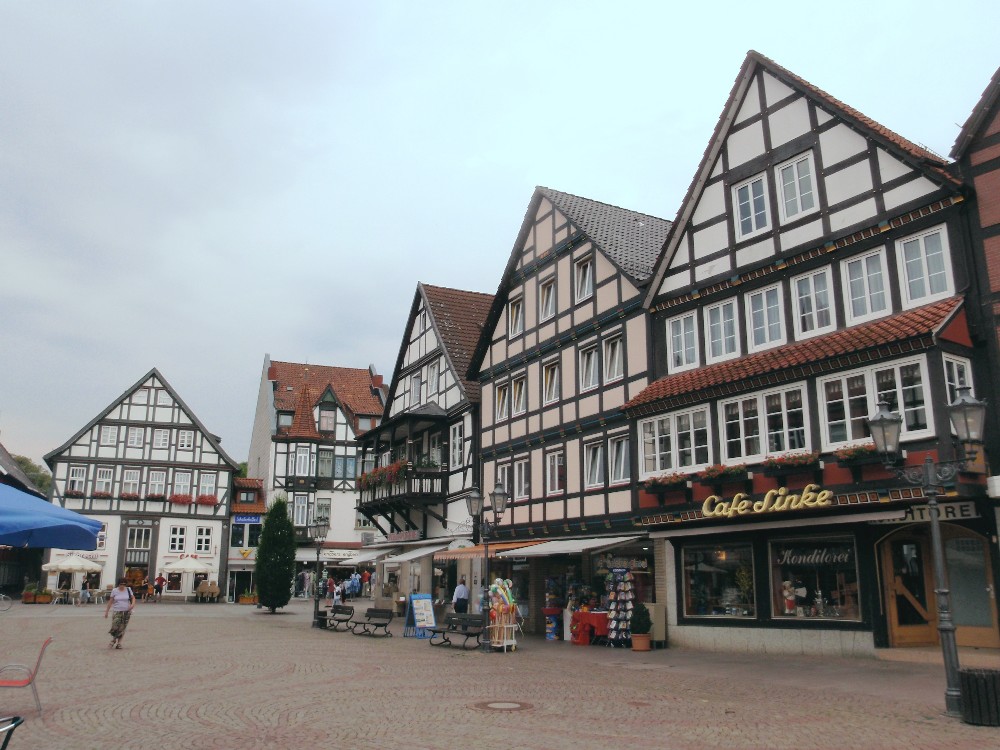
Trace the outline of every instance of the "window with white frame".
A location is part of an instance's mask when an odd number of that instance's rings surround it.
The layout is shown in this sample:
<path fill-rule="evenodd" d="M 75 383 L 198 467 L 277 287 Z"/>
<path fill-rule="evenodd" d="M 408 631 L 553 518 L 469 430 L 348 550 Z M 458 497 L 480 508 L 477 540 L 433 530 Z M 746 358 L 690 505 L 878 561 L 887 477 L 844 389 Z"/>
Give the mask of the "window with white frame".
<path fill-rule="evenodd" d="M 561 451 L 546 454 L 546 494 L 549 495 L 559 494 L 565 491 L 565 466 L 564 453 Z"/>
<path fill-rule="evenodd" d="M 629 440 L 628 436 L 610 438 L 608 442 L 610 477 L 611 484 L 616 484 L 628 482 L 630 478 L 629 451 Z"/>
<path fill-rule="evenodd" d="M 85 491 L 85 488 L 87 472 L 86 467 L 80 466 L 74 466 L 69 469 L 68 479 L 66 487 L 67 491 L 79 492 L 81 493 Z"/>
<path fill-rule="evenodd" d="M 200 474 L 199 491 L 199 495 L 215 495 L 217 483 L 217 475 L 214 473 L 207 473 L 203 472 Z"/>
<path fill-rule="evenodd" d="M 701 407 L 696 409 L 673 413 L 640 422 L 639 433 L 641 437 L 640 456 L 641 473 L 643 477 L 666 471 L 695 470 L 710 464 L 708 407 Z"/>
<path fill-rule="evenodd" d="M 334 459 L 334 479 L 344 479 L 346 475 L 346 471 L 345 456 L 336 456 Z"/>
<path fill-rule="evenodd" d="M 329 408 L 320 408 L 319 413 L 319 430 L 325 432 L 334 432 L 336 428 L 336 410 Z"/>
<path fill-rule="evenodd" d="M 95 493 L 105 493 L 110 494 L 112 490 L 114 472 L 112 468 L 106 467 L 98 467 L 96 471 L 95 482 L 94 489 Z"/>
<path fill-rule="evenodd" d="M 543 364 L 543 403 L 548 404 L 557 401 L 560 397 L 560 365 L 558 360 Z"/>
<path fill-rule="evenodd" d="M 779 199 L 782 221 L 789 221 L 811 213 L 817 209 L 813 178 L 814 168 L 811 152 L 796 157 L 775 168 L 776 180 L 780 194 Z"/>
<path fill-rule="evenodd" d="M 333 452 L 329 450 L 318 450 L 318 478 L 332 478 L 333 474 Z"/>
<path fill-rule="evenodd" d="M 885 286 L 886 281 L 884 252 L 881 248 L 875 251 L 847 260 L 843 265 L 844 284 L 847 301 L 846 305 L 848 321 L 853 324 L 883 316 L 889 312 L 889 298 Z"/>
<path fill-rule="evenodd" d="M 898 411 L 903 417 L 901 439 L 921 437 L 931 434 L 930 414 L 926 406 L 928 394 L 924 359 L 892 363 L 836 375 L 819 380 L 819 392 L 824 421 L 824 448 L 828 449 L 867 439 L 869 434 L 867 419 L 875 410 L 879 401 L 886 400 L 890 411 Z"/>
<path fill-rule="evenodd" d="M 277 416 L 277 424 L 278 428 L 286 428 L 291 427 L 293 420 L 293 414 L 290 412 L 279 412 Z"/>
<path fill-rule="evenodd" d="M 604 376 L 605 384 L 619 380 L 623 377 L 623 340 L 621 335 L 617 335 L 604 341 Z"/>
<path fill-rule="evenodd" d="M 525 499 L 529 497 L 531 492 L 530 487 L 531 483 L 530 472 L 530 460 L 526 458 L 514 461 L 514 499 Z"/>
<path fill-rule="evenodd" d="M 796 337 L 805 338 L 834 330 L 836 323 L 832 295 L 831 269 L 827 267 L 792 279 L 793 315 Z"/>
<path fill-rule="evenodd" d="M 185 495 L 191 493 L 191 476 L 190 472 L 179 472 L 174 473 L 174 494 L 180 494 Z"/>
<path fill-rule="evenodd" d="M 451 426 L 450 435 L 450 463 L 452 468 L 456 468 L 465 466 L 464 423 L 459 423 Z"/>
<path fill-rule="evenodd" d="M 554 317 L 556 311 L 555 284 L 553 279 L 549 279 L 540 283 L 539 295 L 539 320 L 544 321 Z"/>
<path fill-rule="evenodd" d="M 127 549 L 142 550 L 146 550 L 150 549 L 151 543 L 152 529 L 147 526 L 143 527 L 129 527 L 127 535 Z"/>
<path fill-rule="evenodd" d="M 142 447 L 143 443 L 144 430 L 140 427 L 129 427 L 127 434 L 127 447 Z"/>
<path fill-rule="evenodd" d="M 949 356 L 945 356 L 943 360 L 944 364 L 946 385 L 947 389 L 947 401 L 950 405 L 958 396 L 958 387 L 972 387 L 971 368 L 968 360 Z M 974 395 L 971 390 L 969 395 Z"/>
<path fill-rule="evenodd" d="M 186 528 L 182 526 L 171 526 L 169 536 L 169 551 L 174 552 L 181 552 L 185 551 L 186 537 Z"/>
<path fill-rule="evenodd" d="M 525 376 L 511 380 L 511 393 L 512 415 L 519 415 L 525 413 L 527 405 L 526 382 Z"/>
<path fill-rule="evenodd" d="M 156 402 L 158 406 L 170 406 L 172 402 L 169 392 L 165 389 L 156 389 Z"/>
<path fill-rule="evenodd" d="M 897 244 L 897 253 L 901 271 L 903 299 L 907 305 L 921 305 L 954 294 L 954 286 L 950 269 L 950 256 L 946 230 L 943 225 L 926 232 L 899 240 Z"/>
<path fill-rule="evenodd" d="M 189 450 L 193 448 L 194 442 L 194 433 L 190 430 L 180 430 L 178 434 L 178 448 L 182 450 Z"/>
<path fill-rule="evenodd" d="M 111 425 L 102 425 L 100 431 L 100 445 L 109 446 L 115 445 L 117 437 L 117 426 Z"/>
<path fill-rule="evenodd" d="M 98 533 L 96 542 L 97 542 L 96 550 L 101 550 L 106 549 L 107 535 L 107 523 L 102 523 L 100 531 Z"/>
<path fill-rule="evenodd" d="M 707 332 L 707 360 L 711 362 L 727 359 L 737 356 L 739 352 L 736 316 L 736 299 L 731 299 L 708 307 L 705 312 Z"/>
<path fill-rule="evenodd" d="M 506 382 L 505 384 L 497 385 L 495 390 L 496 402 L 496 420 L 499 421 L 505 419 L 509 416 L 510 402 L 510 386 Z"/>
<path fill-rule="evenodd" d="M 441 460 L 441 448 L 440 446 L 441 438 L 440 434 L 436 433 L 429 436 L 428 443 L 428 454 L 431 461 L 436 465 L 440 464 Z"/>
<path fill-rule="evenodd" d="M 428 365 L 428 371 L 427 388 L 428 394 L 435 393 L 439 390 L 439 366 L 437 362 L 433 362 Z"/>
<path fill-rule="evenodd" d="M 508 328 L 509 336 L 513 337 L 521 334 L 524 329 L 524 316 L 523 299 L 519 297 L 509 301 L 508 306 Z"/>
<path fill-rule="evenodd" d="M 771 347 L 785 343 L 786 339 L 782 317 L 782 302 L 780 284 L 771 287 L 748 293 L 746 299 L 748 323 L 748 329 L 749 350 L 754 351 Z"/>
<path fill-rule="evenodd" d="M 198 527 L 196 530 L 196 542 L 195 551 L 201 553 L 207 553 L 211 551 L 212 545 L 212 531 L 211 527 Z"/>
<path fill-rule="evenodd" d="M 148 495 L 165 495 L 166 476 L 166 472 L 162 470 L 151 470 L 149 473 L 148 488 Z"/>
<path fill-rule="evenodd" d="M 293 525 L 298 526 L 305 526 L 308 522 L 308 495 L 302 494 L 295 494 L 293 498 Z"/>
<path fill-rule="evenodd" d="M 764 175 L 760 174 L 733 188 L 733 199 L 736 215 L 737 239 L 744 239 L 755 235 L 768 229 L 770 225 L 767 207 L 767 191 Z"/>
<path fill-rule="evenodd" d="M 140 469 L 123 469 L 121 492 L 123 495 L 128 494 L 137 495 L 139 491 L 140 473 Z"/>
<path fill-rule="evenodd" d="M 295 456 L 295 476 L 302 477 L 309 476 L 310 446 L 297 446 Z"/>
<path fill-rule="evenodd" d="M 158 449 L 166 449 L 169 445 L 169 439 L 170 431 L 167 429 L 156 428 L 153 433 L 153 448 Z"/>
<path fill-rule="evenodd" d="M 584 446 L 584 465 L 585 487 L 590 488 L 602 486 L 604 482 L 603 449 L 603 443 L 589 443 Z"/>
<path fill-rule="evenodd" d="M 356 514 L 356 519 L 355 523 L 357 528 L 374 528 L 374 524 L 372 520 L 364 515 L 359 511 Z"/>
<path fill-rule="evenodd" d="M 751 461 L 769 455 L 807 449 L 807 437 L 803 387 L 797 386 L 788 389 L 752 394 L 720 404 L 723 426 L 723 449 L 727 460 Z"/>
<path fill-rule="evenodd" d="M 421 377 L 419 372 L 410 377 L 410 406 L 412 407 L 418 405 L 421 401 Z"/>
<path fill-rule="evenodd" d="M 496 482 L 503 488 L 505 492 L 510 493 L 512 488 L 510 482 L 510 477 L 511 465 L 509 464 L 498 464 L 496 467 Z"/>
<path fill-rule="evenodd" d="M 149 403 L 149 389 L 143 388 L 139 388 L 133 395 L 132 402 L 140 405 Z"/>
<path fill-rule="evenodd" d="M 593 295 L 594 287 L 594 262 L 592 257 L 588 257 L 577 262 L 575 266 L 575 301 L 579 302 L 589 298 Z"/>
<path fill-rule="evenodd" d="M 667 320 L 668 368 L 673 372 L 696 367 L 698 354 L 697 345 L 696 320 L 696 313 L 692 312 Z"/>
<path fill-rule="evenodd" d="M 580 391 L 586 391 L 595 388 L 599 385 L 599 366 L 598 349 L 595 344 L 581 350 L 579 354 L 580 382 Z"/>

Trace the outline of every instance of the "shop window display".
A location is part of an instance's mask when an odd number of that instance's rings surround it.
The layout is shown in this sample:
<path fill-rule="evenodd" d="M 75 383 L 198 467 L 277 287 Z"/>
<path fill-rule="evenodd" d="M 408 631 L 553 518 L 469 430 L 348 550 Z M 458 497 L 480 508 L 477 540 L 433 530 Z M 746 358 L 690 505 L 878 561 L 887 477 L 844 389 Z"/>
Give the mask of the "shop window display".
<path fill-rule="evenodd" d="M 752 550 L 751 544 L 722 544 L 684 547 L 682 553 L 684 576 L 684 615 L 690 617 L 728 616 L 733 617 L 754 617 L 756 613 Z"/>
<path fill-rule="evenodd" d="M 774 540 L 769 544 L 772 615 L 777 618 L 808 618 L 854 620 L 860 619 L 856 549 L 852 537 L 833 538 Z"/>

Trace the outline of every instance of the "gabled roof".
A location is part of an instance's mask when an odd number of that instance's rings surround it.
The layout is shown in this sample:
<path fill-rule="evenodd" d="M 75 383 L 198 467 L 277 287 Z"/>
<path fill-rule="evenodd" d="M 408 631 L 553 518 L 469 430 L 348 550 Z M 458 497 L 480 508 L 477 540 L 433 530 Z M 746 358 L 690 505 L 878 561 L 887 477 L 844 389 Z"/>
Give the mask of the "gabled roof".
<path fill-rule="evenodd" d="M 47 454 L 44 459 L 51 469 L 51 460 L 77 441 L 82 435 L 90 430 L 102 419 L 106 416 L 122 401 L 151 378 L 155 377 L 182 409 L 195 426 L 203 433 L 219 456 L 236 471 L 238 465 L 225 451 L 221 446 L 219 437 L 210 432 L 161 374 L 158 369 L 154 367 L 113 401 L 99 414 L 76 433 L 71 438 L 58 448 Z"/>
<path fill-rule="evenodd" d="M 582 233 L 586 236 L 603 255 L 636 286 L 641 288 L 648 282 L 660 251 L 671 227 L 671 222 L 660 218 L 544 187 L 538 186 L 533 193 L 489 312 L 483 326 L 483 330 L 469 364 L 469 375 L 476 372 L 490 343 L 490 338 L 506 304 L 512 276 L 516 270 L 521 251 L 535 219 L 542 198 L 547 199 Z"/>
<path fill-rule="evenodd" d="M 689 397 L 701 400 L 800 378 L 806 375 L 830 371 L 869 360 L 855 356 L 859 352 L 907 343 L 926 337 L 935 337 L 956 315 L 962 305 L 962 297 L 956 296 L 878 320 L 843 329 L 830 334 L 660 378 L 623 406 L 623 410 L 633 414 L 650 413 L 671 400 Z M 914 351 L 927 347 L 916 345 L 906 351 Z M 847 355 L 855 355 L 847 361 L 837 362 Z"/>
<path fill-rule="evenodd" d="M 716 161 L 754 75 L 761 68 L 846 122 L 852 124 L 884 147 L 887 151 L 911 166 L 924 172 L 925 176 L 937 184 L 957 190 L 963 183 L 948 171 L 948 161 L 901 136 L 754 50 L 749 50 L 712 135 L 687 191 L 655 268 L 648 288 L 645 304 L 650 307 L 657 294 L 685 228 L 697 204 L 697 200 L 710 176 Z"/>
<path fill-rule="evenodd" d="M 278 411 L 295 411 L 297 417 L 303 411 L 302 404 L 307 403 L 304 411 L 308 413 L 308 418 L 312 420 L 312 408 L 327 390 L 331 391 L 357 431 L 357 415 L 378 417 L 382 414 L 383 406 L 381 398 L 377 395 L 382 389 L 382 378 L 368 369 L 338 367 L 275 361 L 271 361 L 266 377 L 274 383 L 274 408 Z M 306 401 L 302 402 L 303 390 L 308 390 Z"/>
<path fill-rule="evenodd" d="M 47 498 L 32 482 L 12 456 L 2 444 L 0 444 L 0 483 L 9 484 L 16 486 L 21 489 L 34 494 L 41 498 Z"/>
<path fill-rule="evenodd" d="M 962 128 L 949 155 L 957 161 L 962 158 L 984 124 L 984 120 L 994 108 L 1000 98 L 1000 68 L 998 68 Z"/>
<path fill-rule="evenodd" d="M 478 381 L 470 380 L 467 376 L 470 361 L 483 330 L 483 326 L 493 301 L 493 295 L 434 286 L 426 284 L 419 284 L 431 316 L 432 323 L 442 344 L 444 351 L 470 402 L 478 402 L 480 398 L 480 387 Z"/>

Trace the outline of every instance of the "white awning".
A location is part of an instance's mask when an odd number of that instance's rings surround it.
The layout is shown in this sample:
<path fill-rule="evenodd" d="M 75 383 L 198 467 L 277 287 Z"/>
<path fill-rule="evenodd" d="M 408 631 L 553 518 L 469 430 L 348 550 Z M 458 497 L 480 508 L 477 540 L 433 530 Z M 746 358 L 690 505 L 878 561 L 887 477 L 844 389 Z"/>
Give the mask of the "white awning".
<path fill-rule="evenodd" d="M 706 526 L 694 528 L 681 528 L 673 530 L 650 532 L 650 538 L 669 538 L 750 531 L 794 528 L 803 532 L 817 526 L 852 523 L 873 522 L 900 519 L 904 517 L 905 509 L 898 510 L 817 518 L 811 518 L 805 521 L 801 517 L 797 519 L 760 523 L 746 523 Z"/>
<path fill-rule="evenodd" d="M 394 552 L 399 548 L 393 547 L 388 548 L 372 549 L 367 549 L 341 562 L 345 565 L 356 565 L 371 562 Z"/>
<path fill-rule="evenodd" d="M 516 557 L 539 557 L 558 554 L 577 554 L 612 548 L 639 539 L 639 536 L 627 536 L 625 537 L 607 537 L 580 539 L 553 540 L 529 546 L 503 551 L 496 556 L 503 558 Z"/>
<path fill-rule="evenodd" d="M 449 544 L 445 543 L 414 548 L 395 556 L 387 558 L 384 562 L 389 563 L 400 563 L 405 562 L 429 555 L 440 550 L 447 548 Z"/>

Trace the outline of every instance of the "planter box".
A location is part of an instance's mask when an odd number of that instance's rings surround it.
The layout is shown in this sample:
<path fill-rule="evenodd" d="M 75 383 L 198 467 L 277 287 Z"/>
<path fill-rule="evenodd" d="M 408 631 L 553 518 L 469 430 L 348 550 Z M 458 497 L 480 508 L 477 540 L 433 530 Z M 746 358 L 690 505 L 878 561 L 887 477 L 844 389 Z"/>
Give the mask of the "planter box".
<path fill-rule="evenodd" d="M 53 595 L 49 594 L 36 594 L 34 598 L 34 603 L 43 604 L 47 604 L 51 603 L 53 599 Z"/>
<path fill-rule="evenodd" d="M 22 603 L 27 604 L 31 603 L 35 603 L 36 594 L 33 592 L 22 592 Z"/>

